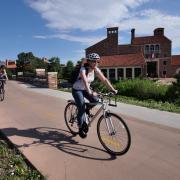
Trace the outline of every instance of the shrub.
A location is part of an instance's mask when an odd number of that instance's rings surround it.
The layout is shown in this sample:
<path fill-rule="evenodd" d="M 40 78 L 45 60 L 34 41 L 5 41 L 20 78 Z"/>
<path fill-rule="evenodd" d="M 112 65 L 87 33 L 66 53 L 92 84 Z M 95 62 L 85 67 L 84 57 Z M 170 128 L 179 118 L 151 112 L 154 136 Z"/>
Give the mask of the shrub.
<path fill-rule="evenodd" d="M 92 82 L 91 87 L 92 87 L 94 91 L 99 92 L 107 92 L 108 90 L 106 86 L 101 82 L 97 79 L 94 79 L 96 80 Z"/>
<path fill-rule="evenodd" d="M 166 96 L 168 99 L 168 101 L 176 103 L 178 105 L 180 105 L 180 75 L 176 75 L 175 78 L 178 80 L 175 82 L 170 86 L 169 86 L 168 90 L 166 94 Z"/>
<path fill-rule="evenodd" d="M 166 99 L 166 94 L 168 87 L 165 85 L 158 85 L 154 82 L 150 80 L 132 79 L 130 80 L 124 80 L 119 82 L 115 84 L 116 88 L 119 90 L 119 94 L 125 96 L 135 97 L 142 100 L 147 99 L 154 99 L 158 101 L 159 100 L 165 101 Z"/>

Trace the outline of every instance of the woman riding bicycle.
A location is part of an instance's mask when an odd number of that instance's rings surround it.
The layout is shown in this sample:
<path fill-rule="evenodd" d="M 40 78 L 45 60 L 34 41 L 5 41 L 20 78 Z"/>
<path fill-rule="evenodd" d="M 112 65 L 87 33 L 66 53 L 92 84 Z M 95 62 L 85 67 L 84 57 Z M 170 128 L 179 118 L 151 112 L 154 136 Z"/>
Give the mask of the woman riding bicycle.
<path fill-rule="evenodd" d="M 7 74 L 5 69 L 5 65 L 1 65 L 0 68 L 0 81 L 2 81 L 2 85 L 1 83 L 2 88 L 4 88 L 4 81 L 1 80 L 8 80 Z"/>
<path fill-rule="evenodd" d="M 84 130 L 86 125 L 85 118 L 85 98 L 91 102 L 92 103 L 97 103 L 98 101 L 97 93 L 92 91 L 90 87 L 91 84 L 94 80 L 95 74 L 108 88 L 109 89 L 115 93 L 117 93 L 117 92 L 108 80 L 97 66 L 98 61 L 100 60 L 100 56 L 96 53 L 92 53 L 88 55 L 87 54 L 86 61 L 88 62 L 86 62 L 81 66 L 78 78 L 77 79 L 73 85 L 72 90 L 72 94 L 78 108 L 78 112 L 77 117 L 79 129 L 79 135 L 81 138 L 85 138 L 87 135 L 87 131 Z"/>

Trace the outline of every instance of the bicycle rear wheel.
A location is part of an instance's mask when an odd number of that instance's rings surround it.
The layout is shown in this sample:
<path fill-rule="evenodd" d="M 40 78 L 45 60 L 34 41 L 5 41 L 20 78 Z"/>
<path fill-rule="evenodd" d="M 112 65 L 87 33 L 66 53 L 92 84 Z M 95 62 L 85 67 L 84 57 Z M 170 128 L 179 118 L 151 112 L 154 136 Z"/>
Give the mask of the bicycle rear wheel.
<path fill-rule="evenodd" d="M 5 90 L 1 88 L 0 89 L 0 100 L 3 101 L 4 99 L 5 94 Z"/>
<path fill-rule="evenodd" d="M 77 135 L 79 131 L 77 117 L 78 110 L 76 104 L 74 102 L 70 102 L 70 104 L 69 102 L 65 108 L 64 114 L 65 122 L 68 128 L 73 135 Z"/>
<path fill-rule="evenodd" d="M 129 131 L 128 127 L 122 118 L 115 114 L 111 113 L 107 113 L 105 119 L 104 116 L 102 116 L 100 117 L 97 124 L 97 131 L 98 137 L 102 145 L 108 152 L 109 153 L 113 155 L 121 155 L 125 154 L 128 151 L 130 147 L 131 141 L 130 131 Z"/>

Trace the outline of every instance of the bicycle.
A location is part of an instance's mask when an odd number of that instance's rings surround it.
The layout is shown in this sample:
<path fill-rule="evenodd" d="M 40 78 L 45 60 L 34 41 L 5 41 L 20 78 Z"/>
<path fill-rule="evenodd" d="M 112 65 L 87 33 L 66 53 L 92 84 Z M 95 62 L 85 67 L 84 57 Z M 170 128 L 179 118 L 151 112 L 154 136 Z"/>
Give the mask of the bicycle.
<path fill-rule="evenodd" d="M 4 84 L 6 80 L 4 79 L 0 79 L 0 101 L 3 101 L 5 96 L 5 93 Z"/>
<path fill-rule="evenodd" d="M 122 155 L 126 153 L 129 149 L 131 144 L 131 137 L 129 129 L 125 122 L 121 117 L 114 113 L 111 113 L 107 108 L 108 104 L 110 106 L 116 107 L 117 105 L 116 96 L 113 95 L 115 94 L 109 93 L 104 94 L 99 92 L 98 97 L 99 95 L 99 103 L 97 103 L 101 105 L 94 115 L 91 112 L 92 106 L 96 105 L 92 103 L 85 103 L 86 108 L 86 112 L 85 114 L 86 118 L 87 128 L 89 128 L 98 115 L 102 112 L 102 114 L 98 120 L 97 125 L 97 133 L 99 140 L 102 145 L 107 151 L 109 153 L 112 155 Z M 74 100 L 68 100 L 68 103 L 65 108 L 64 114 L 65 122 L 68 128 L 73 135 L 77 135 L 79 130 L 78 125 L 77 116 L 78 110 L 76 104 Z M 112 97 L 116 97 L 114 103 L 112 103 Z"/>

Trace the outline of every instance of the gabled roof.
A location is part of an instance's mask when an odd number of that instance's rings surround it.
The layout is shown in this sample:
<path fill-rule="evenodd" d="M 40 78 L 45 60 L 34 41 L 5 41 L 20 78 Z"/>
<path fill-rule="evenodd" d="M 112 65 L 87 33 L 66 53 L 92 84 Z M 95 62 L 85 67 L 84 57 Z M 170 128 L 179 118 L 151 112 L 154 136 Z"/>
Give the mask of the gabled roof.
<path fill-rule="evenodd" d="M 6 60 L 6 67 L 9 69 L 15 69 L 16 67 L 16 61 L 10 60 Z"/>
<path fill-rule="evenodd" d="M 93 47 L 98 46 L 107 41 L 107 38 L 104 39 L 96 43 L 91 46 L 90 46 L 84 50 L 87 50 Z"/>
<path fill-rule="evenodd" d="M 162 36 L 147 36 L 145 37 L 135 37 L 132 42 L 134 45 L 141 45 L 154 43 L 167 42 L 167 41 L 170 42 L 172 41 L 167 38 L 168 37 Z"/>
<path fill-rule="evenodd" d="M 172 55 L 171 61 L 171 65 L 180 65 L 180 55 Z"/>
<path fill-rule="evenodd" d="M 132 54 L 120 55 L 106 56 L 102 56 L 100 60 L 99 67 L 109 67 L 126 66 L 140 66 L 144 64 L 145 62 L 143 55 L 140 53 L 138 54 Z"/>

